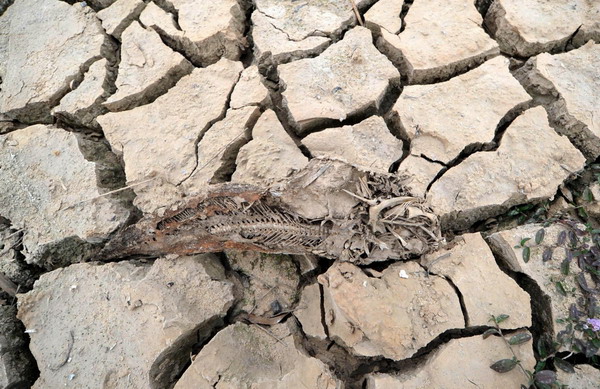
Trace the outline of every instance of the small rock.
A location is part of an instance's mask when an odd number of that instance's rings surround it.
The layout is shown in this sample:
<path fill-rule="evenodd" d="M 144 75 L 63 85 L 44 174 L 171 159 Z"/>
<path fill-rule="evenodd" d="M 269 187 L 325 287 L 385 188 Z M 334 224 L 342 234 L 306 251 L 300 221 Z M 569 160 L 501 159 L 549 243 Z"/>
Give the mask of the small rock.
<path fill-rule="evenodd" d="M 402 20 L 400 16 L 404 4 L 404 0 L 379 0 L 365 13 L 364 17 L 366 25 L 370 28 L 374 26 L 384 29 L 387 33 L 394 35 L 399 34 L 402 27 Z"/>
<path fill-rule="evenodd" d="M 387 173 L 391 164 L 399 159 L 403 153 L 403 143 L 392 135 L 383 119 L 378 116 L 374 116 L 354 125 L 327 129 L 307 136 L 301 141 L 309 150 L 314 157 L 321 157 L 339 159 L 355 166 L 363 170 L 381 173 Z"/>
<path fill-rule="evenodd" d="M 83 81 L 77 87 L 62 98 L 59 105 L 52 110 L 52 114 L 64 122 L 78 126 L 99 129 L 99 125 L 96 121 L 96 117 L 101 113 L 105 113 L 105 109 L 99 104 L 108 96 L 108 92 L 105 88 L 107 75 L 107 69 L 108 61 L 105 59 L 100 59 L 92 64 L 87 72 L 85 73 Z"/>
<path fill-rule="evenodd" d="M 81 140 L 73 133 L 45 125 L 35 125 L 0 137 L 0 145 L 4 144 L 0 159 L 0 214 L 12 221 L 14 229 L 25 228 L 22 252 L 28 262 L 51 269 L 61 264 L 77 262 L 88 259 L 93 245 L 107 239 L 110 234 L 124 224 L 129 216 L 129 211 L 115 199 L 106 196 L 98 197 L 107 189 L 98 185 L 101 162 L 96 163 L 86 160 L 78 144 Z"/>
<path fill-rule="evenodd" d="M 574 366 L 575 373 L 567 373 L 557 368 L 557 377 L 559 382 L 569 388 L 586 389 L 596 389 L 600 380 L 600 370 L 590 365 L 583 364 Z"/>
<path fill-rule="evenodd" d="M 308 336 L 314 337 L 320 339 L 328 339 L 322 322 L 323 314 L 321 307 L 321 295 L 320 288 L 322 287 L 317 284 L 313 284 L 307 286 L 303 289 L 299 304 L 294 312 L 294 316 L 298 319 L 302 327 L 303 332 Z"/>
<path fill-rule="evenodd" d="M 566 277 L 561 275 L 561 264 L 566 256 L 565 247 L 556 245 L 560 233 L 568 229 L 561 224 L 556 224 L 546 227 L 540 224 L 529 224 L 509 230 L 500 231 L 489 236 L 488 241 L 492 250 L 499 259 L 507 265 L 510 270 L 524 274 L 538 286 L 541 295 L 532 295 L 532 302 L 536 311 L 545 313 L 538 318 L 543 321 L 546 328 L 551 331 L 550 335 L 555 339 L 557 334 L 567 325 L 557 323 L 556 319 L 564 319 L 569 317 L 569 308 L 571 304 L 576 303 L 577 296 L 570 293 L 563 295 L 558 291 L 556 282 L 560 281 L 568 292 L 577 287 L 574 277 L 582 271 L 572 262 L 570 272 L 573 276 Z M 531 238 L 525 245 L 530 248 L 530 256 L 527 264 L 523 259 L 523 248 L 518 247 L 524 238 Z M 534 239 L 538 231 L 544 227 L 545 236 L 541 244 L 535 244 Z M 543 252 L 553 246 L 552 259 L 543 262 Z M 566 345 L 560 349 L 565 352 Z"/>
<path fill-rule="evenodd" d="M 5 388 L 29 388 L 33 384 L 36 374 L 36 363 L 28 348 L 28 344 L 27 337 L 24 332 L 23 324 L 16 317 L 16 306 L 0 305 L 0 387 Z"/>
<path fill-rule="evenodd" d="M 408 389 L 435 388 L 467 388 L 471 386 L 478 388 L 516 388 L 527 384 L 527 378 L 518 367 L 509 372 L 503 373 L 498 373 L 489 367 L 498 360 L 512 357 L 502 340 L 494 335 L 484 340 L 480 335 L 467 338 L 453 339 L 431 353 L 424 364 L 397 375 L 376 373 L 368 375 L 366 379 L 366 389 L 395 389 L 399 388 Z M 525 369 L 533 371 L 536 362 L 534 357 L 531 341 L 512 347 Z"/>
<path fill-rule="evenodd" d="M 501 50 L 511 56 L 528 57 L 544 52 L 551 52 L 564 49 L 577 30 L 586 35 L 600 34 L 600 26 L 597 22 L 600 9 L 595 1 L 586 2 L 572 1 L 556 1 L 534 0 L 525 3 L 519 0 L 497 0 L 492 3 L 486 15 L 485 23 L 500 46 Z"/>
<path fill-rule="evenodd" d="M 154 31 L 145 29 L 137 22 L 133 22 L 122 34 L 121 58 L 116 83 L 117 91 L 104 104 L 110 111 L 120 111 L 132 108 L 139 105 L 146 104 L 167 91 L 172 85 L 176 81 L 193 70 L 193 65 L 180 54 L 172 50 L 164 44 L 158 34 Z"/>
<path fill-rule="evenodd" d="M 296 350 L 293 337 L 285 324 L 275 325 L 266 330 L 254 325 L 236 323 L 220 331 L 199 353 L 173 389 L 189 389 L 219 387 L 228 388 L 244 388 L 259 387 L 279 389 L 292 388 L 336 389 L 342 387 L 342 383 L 336 379 L 324 363 Z"/>
<path fill-rule="evenodd" d="M 442 223 L 449 227 L 462 228 L 472 225 L 475 221 L 482 220 L 502 212 L 517 204 L 529 203 L 553 197 L 559 185 L 573 174 L 583 169 L 586 160 L 577 149 L 564 137 L 559 135 L 549 126 L 545 110 L 541 106 L 527 110 L 508 127 L 497 150 L 488 152 L 479 152 L 469 156 L 460 164 L 450 169 L 433 184 L 427 196 L 433 208 L 442 218 Z"/>
<path fill-rule="evenodd" d="M 600 112 L 600 77 L 597 72 L 600 62 L 600 45 L 591 42 L 580 48 L 563 54 L 553 55 L 543 53 L 529 60 L 526 67 L 529 71 L 519 77 L 527 88 L 534 93 L 542 93 L 553 97 L 552 102 L 548 104 L 547 108 L 551 122 L 563 134 L 569 137 L 573 142 L 591 162 L 600 156 L 600 121 L 594 117 L 595 113 Z M 558 99 L 553 98 L 558 95 Z"/>
<path fill-rule="evenodd" d="M 378 108 L 391 81 L 399 81 L 400 74 L 384 55 L 373 46 L 371 33 L 367 28 L 356 27 L 345 34 L 344 39 L 332 45 L 319 56 L 315 58 L 298 60 L 278 67 L 282 81 L 286 86 L 283 103 L 288 107 L 293 118 L 303 133 L 309 127 L 325 120 L 343 121 L 350 114 L 372 107 Z"/>
<path fill-rule="evenodd" d="M 405 87 L 393 109 L 399 116 L 401 124 L 411 141 L 411 154 L 418 156 L 425 156 L 431 160 L 447 163 L 456 158 L 466 146 L 493 141 L 497 127 L 509 110 L 530 100 L 530 96 L 510 73 L 508 67 L 508 60 L 502 57 L 497 57 L 470 71 L 445 82 L 436 84 Z"/>
<path fill-rule="evenodd" d="M 273 255 L 254 252 L 247 252 L 227 251 L 226 254 L 232 269 L 241 274 L 247 283 L 243 289 L 244 296 L 242 305 L 238 309 L 261 316 L 278 313 L 271 310 L 271 303 L 277 301 L 283 310 L 289 310 L 296 301 L 298 294 L 298 289 L 300 281 L 296 266 L 291 257 L 287 255 Z"/>
<path fill-rule="evenodd" d="M 358 267 L 349 263 L 335 263 L 326 273 L 319 276 L 318 280 L 324 289 L 325 324 L 327 325 L 330 337 L 352 350 L 354 354 L 361 356 L 381 356 L 396 360 L 409 358 L 446 330 L 457 328 L 464 328 L 464 319 L 456 293 L 447 281 L 435 275 L 428 275 L 415 261 L 390 265 L 380 278 L 369 277 Z M 409 278 L 405 279 L 398 276 L 401 269 L 406 271 Z"/>
<path fill-rule="evenodd" d="M 121 41 L 121 35 L 130 23 L 137 18 L 144 9 L 145 3 L 141 0 L 116 0 L 113 4 L 97 13 L 98 18 L 102 21 L 102 25 L 106 32 Z"/>
<path fill-rule="evenodd" d="M 88 5 L 94 9 L 94 10 L 99 11 L 110 6 L 110 5 L 116 1 L 117 0 L 86 0 L 85 2 L 75 3 L 77 5 L 84 5 L 82 6 Z"/>
<path fill-rule="evenodd" d="M 32 291 L 19 296 L 19 317 L 28 329 L 32 329 L 30 347 L 40 369 L 40 375 L 33 388 L 58 388 L 66 385 L 84 387 L 116 387 L 129 386 L 139 388 L 168 387 L 188 361 L 193 343 L 204 340 L 215 327 L 219 325 L 234 301 L 231 282 L 218 279 L 208 270 L 218 260 L 213 254 L 192 257 L 181 257 L 173 262 L 160 257 L 153 265 L 123 262 L 102 265 L 88 264 L 77 264 L 45 274 L 37 281 Z"/>
<path fill-rule="evenodd" d="M 450 2 L 442 0 L 421 0 L 413 4 L 405 18 L 406 28 L 401 34 L 383 29 L 379 43 L 383 51 L 400 65 L 403 74 L 408 76 L 409 83 L 414 84 L 429 83 L 439 80 L 446 79 L 480 64 L 490 58 L 497 56 L 500 52 L 497 43 L 489 37 L 481 26 L 483 21 L 472 0 L 455 0 Z"/>
<path fill-rule="evenodd" d="M 410 177 L 411 181 L 407 183 L 413 196 L 425 198 L 427 188 L 437 175 L 443 168 L 442 164 L 431 162 L 421 157 L 410 155 L 402 161 L 397 171 L 398 175 Z"/>
<path fill-rule="evenodd" d="M 240 149 L 236 162 L 237 167 L 232 177 L 232 181 L 264 186 L 268 186 L 275 182 L 288 177 L 294 172 L 300 170 L 305 167 L 308 161 L 284 129 L 273 111 L 269 110 L 262 114 L 252 131 L 252 140 Z"/>
<path fill-rule="evenodd" d="M 70 82 L 82 76 L 81 67 L 92 63 L 100 58 L 105 36 L 99 21 L 92 10 L 76 4 L 72 6 L 62 1 L 32 0 L 20 0 L 7 9 L 2 18 L 6 27 L 7 43 L 5 69 L 2 79 L 2 93 L 0 97 L 0 110 L 6 118 L 26 123 L 37 122 L 52 123 L 50 111 L 69 90 Z"/>
<path fill-rule="evenodd" d="M 255 55 L 258 59 L 264 52 L 271 52 L 276 63 L 288 62 L 292 60 L 320 53 L 331 41 L 330 37 L 338 34 L 353 23 L 355 19 L 352 9 L 348 4 L 333 0 L 310 2 L 299 4 L 293 0 L 257 0 L 256 9 L 252 15 L 253 30 L 252 35 L 255 46 Z"/>
<path fill-rule="evenodd" d="M 508 328 L 519 328 L 530 327 L 532 318 L 530 296 L 518 286 L 516 282 L 498 268 L 493 255 L 490 249 L 479 233 L 475 234 L 466 234 L 455 238 L 455 246 L 426 255 L 421 261 L 430 273 L 446 277 L 456 286 L 463 296 L 463 301 L 469 321 L 467 326 L 487 326 L 492 315 L 507 314 L 511 317 L 501 325 Z"/>
<path fill-rule="evenodd" d="M 196 143 L 200 135 L 225 113 L 228 96 L 242 71 L 242 64 L 224 59 L 206 68 L 196 69 L 189 75 L 183 78 L 164 95 L 156 99 L 153 103 L 127 111 L 103 115 L 97 118 L 114 152 L 123 156 L 128 183 L 140 182 L 153 177 L 159 177 L 149 185 L 133 187 L 137 194 L 136 203 L 144 212 L 152 212 L 158 207 L 170 204 L 169 196 L 175 196 L 175 186 L 191 175 L 196 166 Z"/>

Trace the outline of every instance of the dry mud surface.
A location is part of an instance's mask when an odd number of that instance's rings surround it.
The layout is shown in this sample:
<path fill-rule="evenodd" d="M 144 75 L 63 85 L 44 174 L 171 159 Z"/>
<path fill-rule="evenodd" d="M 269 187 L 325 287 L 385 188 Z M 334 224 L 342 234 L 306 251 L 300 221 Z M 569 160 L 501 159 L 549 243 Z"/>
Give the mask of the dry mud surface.
<path fill-rule="evenodd" d="M 437 388 L 558 388 L 558 382 L 581 389 L 600 387 L 600 229 L 600 164 L 600 2 L 591 0 L 232 0 L 210 1 L 180 0 L 1 0 L 0 5 L 0 388 L 309 388 L 332 389 Z M 503 374 L 489 367 L 496 361 L 514 358 L 520 365 Z M 494 332 L 491 316 L 508 315 Z"/>

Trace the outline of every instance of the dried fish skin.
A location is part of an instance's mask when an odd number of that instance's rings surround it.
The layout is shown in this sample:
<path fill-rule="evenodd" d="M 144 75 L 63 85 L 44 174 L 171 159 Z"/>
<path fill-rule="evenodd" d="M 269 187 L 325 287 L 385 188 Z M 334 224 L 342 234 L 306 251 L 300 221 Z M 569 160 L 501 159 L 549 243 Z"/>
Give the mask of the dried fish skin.
<path fill-rule="evenodd" d="M 410 195 L 402 177 L 362 172 L 353 167 L 355 171 L 354 192 L 344 189 L 345 195 L 359 200 L 346 217 L 332 217 L 309 219 L 292 210 L 288 198 L 280 194 L 287 191 L 299 193 L 318 180 L 324 170 L 324 161 L 320 160 L 310 164 L 297 175 L 310 178 L 309 182 L 292 177 L 287 183 L 277 188 L 263 189 L 254 186 L 228 183 L 216 185 L 207 196 L 189 201 L 159 217 L 151 216 L 127 228 L 110 241 L 99 254 L 100 258 L 106 260 L 135 255 L 157 256 L 169 254 L 185 255 L 231 249 L 259 251 L 264 253 L 311 254 L 362 264 L 388 260 L 399 260 L 419 256 L 437 248 L 442 240 L 439 221 L 424 200 Z"/>

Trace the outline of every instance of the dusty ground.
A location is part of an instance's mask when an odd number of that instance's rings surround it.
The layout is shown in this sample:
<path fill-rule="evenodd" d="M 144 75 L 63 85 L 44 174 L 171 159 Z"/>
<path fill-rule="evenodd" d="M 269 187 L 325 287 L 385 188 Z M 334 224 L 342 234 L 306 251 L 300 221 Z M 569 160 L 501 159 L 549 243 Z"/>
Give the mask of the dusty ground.
<path fill-rule="evenodd" d="M 304 0 L 92 0 L 85 2 L 50 0 L 0 0 L 0 388 L 441 388 L 600 387 L 600 204 L 600 2 L 592 0 L 355 0 Z"/>

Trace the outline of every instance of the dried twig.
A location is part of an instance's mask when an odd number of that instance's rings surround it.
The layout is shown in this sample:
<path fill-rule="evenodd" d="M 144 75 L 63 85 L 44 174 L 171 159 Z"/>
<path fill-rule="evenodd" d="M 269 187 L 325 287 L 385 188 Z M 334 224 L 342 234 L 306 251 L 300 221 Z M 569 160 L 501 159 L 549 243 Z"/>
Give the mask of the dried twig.
<path fill-rule="evenodd" d="M 124 187 L 101 194 L 85 200 L 80 201 L 69 206 L 64 209 L 69 209 L 84 203 L 93 201 L 99 198 L 107 196 L 124 191 L 131 188 L 147 183 L 156 179 L 158 177 L 154 177 L 139 182 L 128 185 Z M 194 169 L 190 175 L 183 180 L 184 181 L 192 175 L 193 173 L 202 169 L 219 156 L 219 154 L 236 141 L 240 137 L 245 134 L 246 130 L 244 130 L 230 141 L 230 142 L 217 151 L 217 153 L 210 158 L 206 163 L 201 166 Z"/>
<path fill-rule="evenodd" d="M 68 342 L 66 352 L 64 353 L 64 357 L 61 362 L 50 367 L 51 371 L 56 371 L 58 370 L 69 362 L 74 343 L 74 333 L 72 329 L 71 331 L 70 329 Z"/>
<path fill-rule="evenodd" d="M 255 301 L 255 305 L 249 313 L 250 314 L 252 314 L 257 307 L 257 305 L 256 304 L 259 303 L 269 294 L 277 287 L 275 286 L 273 286 L 257 300 Z M 261 281 L 262 283 L 262 280 Z M 264 285 L 264 282 L 263 283 Z"/>
<path fill-rule="evenodd" d="M 9 252 L 17 246 L 21 244 L 22 242 L 22 238 L 23 237 L 19 238 L 17 242 L 13 244 L 9 247 L 0 252 L 0 257 L 1 257 Z"/>
<path fill-rule="evenodd" d="M 278 324 L 286 318 L 292 311 L 286 311 L 279 314 L 275 315 L 271 317 L 260 316 L 251 313 L 240 315 L 240 319 L 246 321 L 250 323 L 259 325 L 272 326 Z"/>
<path fill-rule="evenodd" d="M 302 188 L 305 188 L 309 186 L 328 170 L 331 166 L 331 164 L 327 164 L 323 166 L 317 171 L 317 172 L 310 176 L 302 186 Z"/>
<path fill-rule="evenodd" d="M 20 228 L 22 229 L 19 229 L 15 231 L 9 235 L 3 238 L 5 240 L 7 240 L 18 234 L 23 231 L 24 231 L 24 228 Z"/>
<path fill-rule="evenodd" d="M 259 325 L 256 325 L 255 323 L 255 327 L 266 333 L 266 334 L 270 336 L 278 342 L 282 344 L 283 346 L 288 347 L 288 345 L 272 333 L 267 329 Z"/>
<path fill-rule="evenodd" d="M 8 277 L 1 272 L 0 273 L 0 289 L 1 289 L 12 297 L 15 297 L 18 289 L 17 285 L 12 282 Z"/>
<path fill-rule="evenodd" d="M 354 0 L 350 0 L 354 12 L 358 22 L 361 25 L 359 26 L 364 26 L 364 24 L 361 17 L 358 9 L 356 4 Z"/>
<path fill-rule="evenodd" d="M 107 192 L 91 198 L 77 202 L 65 208 L 65 210 L 68 209 L 72 208 L 81 204 L 87 202 L 93 201 L 99 198 L 111 195 L 119 192 L 124 191 L 133 187 L 141 185 L 156 179 L 157 178 L 151 178 L 146 180 L 136 183 L 114 190 Z"/>
<path fill-rule="evenodd" d="M 357 195 L 345 189 L 342 189 L 342 191 L 355 198 L 371 206 L 374 206 L 378 204 L 378 200 L 370 199 Z"/>

